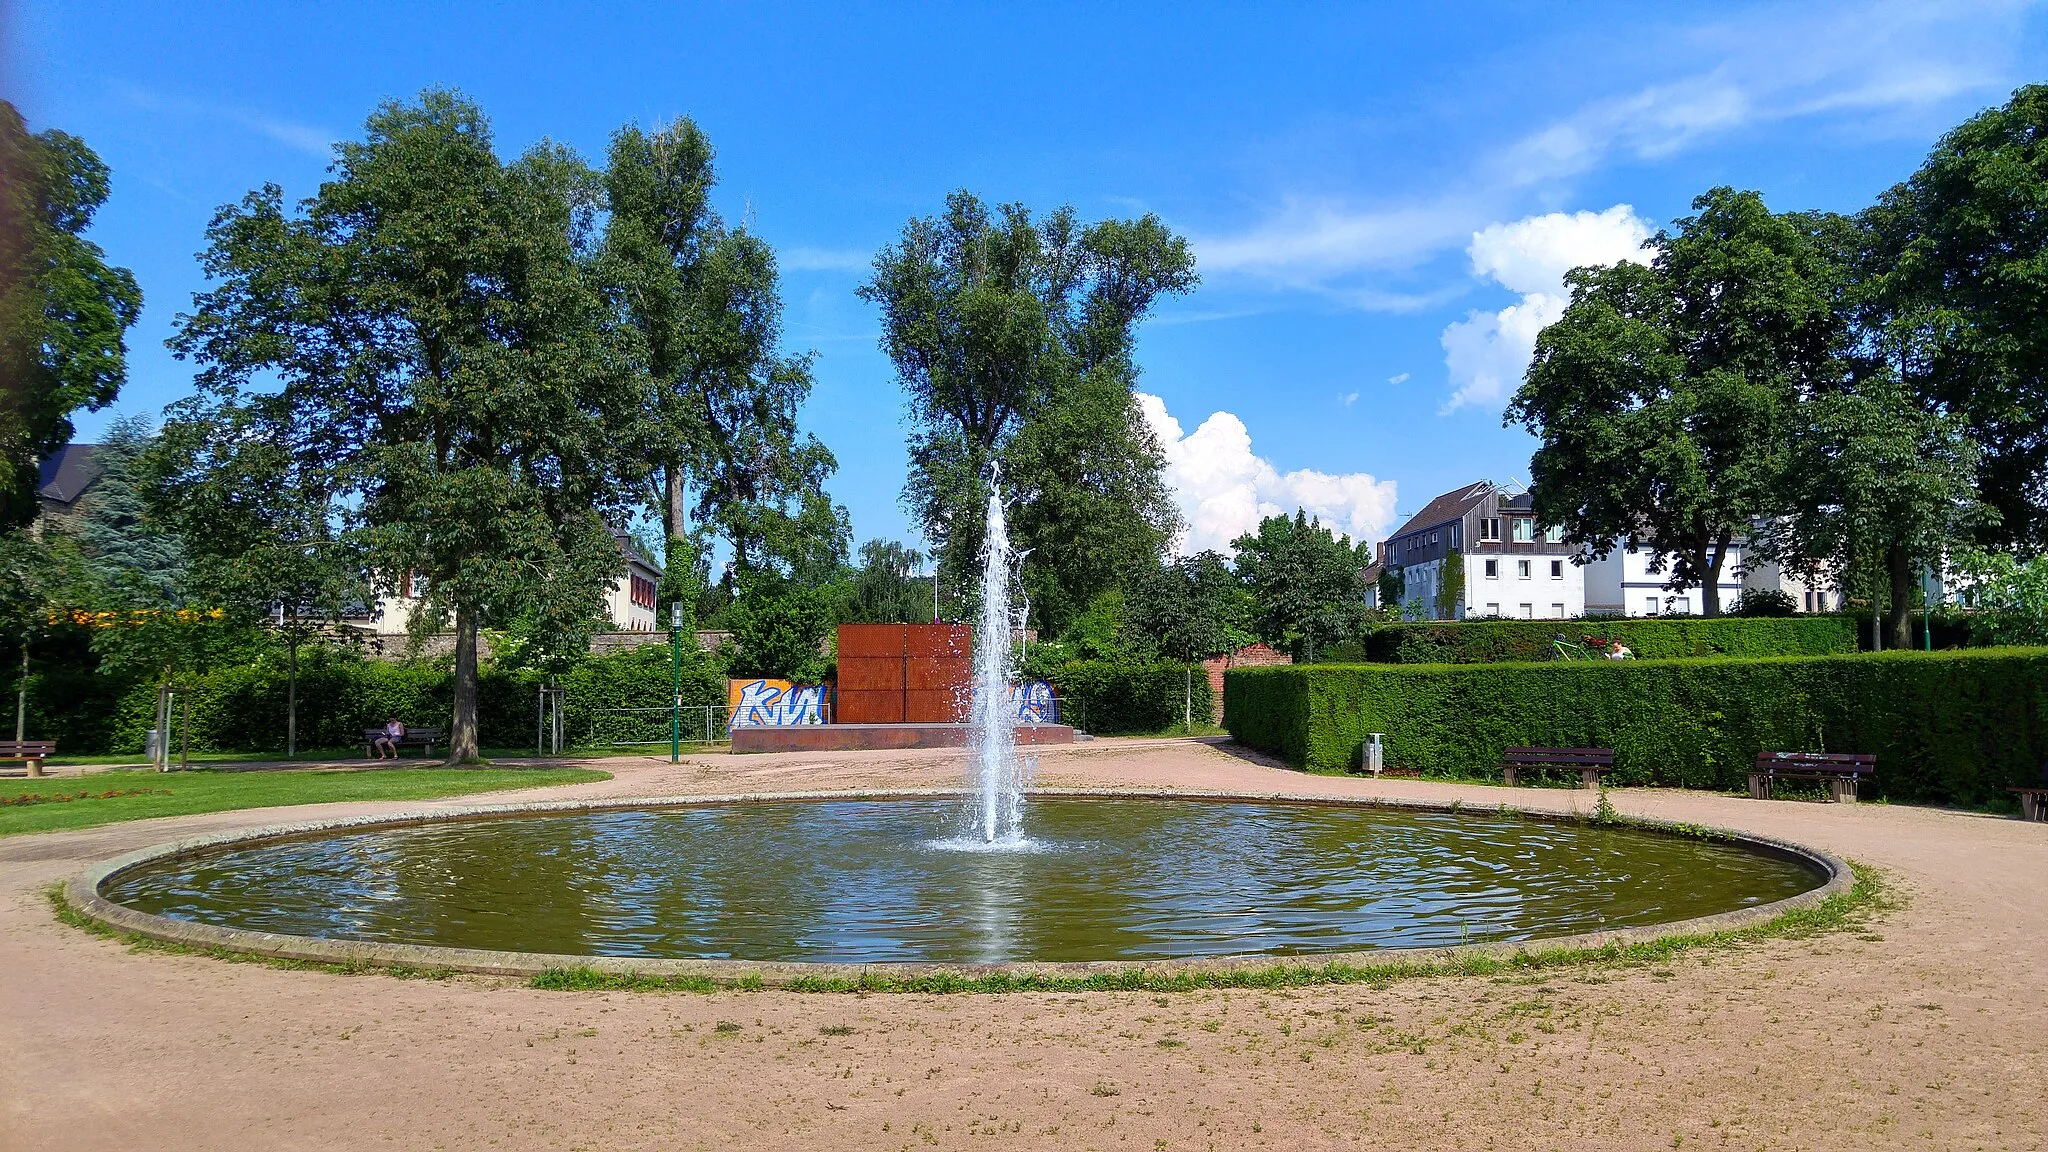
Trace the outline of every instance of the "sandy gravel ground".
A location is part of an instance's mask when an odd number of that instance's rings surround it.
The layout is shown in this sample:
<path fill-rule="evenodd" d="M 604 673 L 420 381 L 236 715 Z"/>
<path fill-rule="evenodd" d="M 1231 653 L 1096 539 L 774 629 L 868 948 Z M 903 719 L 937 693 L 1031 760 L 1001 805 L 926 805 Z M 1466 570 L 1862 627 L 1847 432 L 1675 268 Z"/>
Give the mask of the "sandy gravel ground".
<path fill-rule="evenodd" d="M 1834 806 L 1655 791 L 1616 792 L 1621 810 L 1777 834 L 1881 867 L 1910 901 L 1859 932 L 1690 955 L 1660 969 L 1559 970 L 1535 979 L 1458 978 L 1287 992 L 969 996 L 546 993 L 491 978 L 420 981 L 288 971 L 181 956 L 141 955 L 53 921 L 42 890 L 100 857 L 194 831 L 273 823 L 281 810 L 229 813 L 0 840 L 0 1149 L 1117 1149 L 2042 1149 L 2048 1132 L 2048 824 L 1886 805 Z M 1587 804 L 1585 793 L 1305 777 L 1190 741 L 1100 741 L 1045 756 L 1042 784 L 1213 787 Z M 887 753 L 611 761 L 616 780 L 547 792 L 587 796 L 954 783 L 959 754 Z M 430 806 L 332 805 L 349 812 Z"/>

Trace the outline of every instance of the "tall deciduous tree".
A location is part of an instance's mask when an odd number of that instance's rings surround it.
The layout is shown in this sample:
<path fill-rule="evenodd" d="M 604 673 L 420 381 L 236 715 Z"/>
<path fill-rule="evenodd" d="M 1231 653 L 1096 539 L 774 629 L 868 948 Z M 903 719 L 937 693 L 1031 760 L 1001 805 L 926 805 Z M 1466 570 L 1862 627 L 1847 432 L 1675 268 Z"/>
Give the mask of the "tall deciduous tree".
<path fill-rule="evenodd" d="M 1978 526 L 1985 542 L 2030 551 L 2048 546 L 2048 323 L 2048 131 L 2048 84 L 2020 88 L 2005 105 L 1985 111 L 1943 136 L 1921 168 L 1862 215 L 1876 239 L 1871 251 L 1877 302 L 1899 349 L 1900 374 L 1926 407 L 1958 416 L 1983 451 L 1979 482 L 1980 498 L 2000 514 Z"/>
<path fill-rule="evenodd" d="M 450 760 L 477 758 L 477 632 L 547 603 L 571 615 L 594 616 L 622 564 L 609 525 L 623 522 L 643 468 L 618 430 L 636 425 L 644 397 L 595 274 L 594 221 L 601 181 L 571 154 L 543 144 L 509 165 L 494 153 L 488 121 L 474 104 L 451 92 L 430 89 L 414 103 L 387 103 L 369 118 L 364 140 L 339 145 L 329 180 L 293 214 L 273 185 L 216 214 L 203 262 L 216 285 L 181 322 L 172 348 L 199 363 L 199 395 L 177 418 L 212 427 L 248 420 L 330 494 L 341 517 L 339 531 L 387 589 L 412 572 L 425 581 L 422 619 L 452 619 L 455 627 L 455 687 Z"/>
<path fill-rule="evenodd" d="M 1195 661 L 1235 650 L 1252 642 L 1253 599 L 1223 557 L 1214 551 L 1203 551 L 1193 556 L 1173 558 L 1151 570 L 1138 572 L 1127 580 L 1126 615 L 1127 626 L 1163 654 L 1182 661 Z"/>
<path fill-rule="evenodd" d="M 643 441 L 668 546 L 666 568 L 687 575 L 702 547 L 692 528 L 708 528 L 729 542 L 737 568 L 754 571 L 769 562 L 770 536 L 791 531 L 787 520 L 801 517 L 837 464 L 821 443 L 797 429 L 797 411 L 812 389 L 810 357 L 781 355 L 781 301 L 774 253 L 757 235 L 727 225 L 709 205 L 709 192 L 715 181 L 712 146 L 695 124 L 685 118 L 650 133 L 629 125 L 613 136 L 604 182 L 609 213 L 600 266 L 638 347 L 649 384 Z"/>
<path fill-rule="evenodd" d="M 1969 527 L 1982 517 L 1974 494 L 1978 452 L 1959 419 L 1926 410 L 1889 375 L 1817 397 L 1802 406 L 1786 472 L 1786 512 L 1764 522 L 1763 551 L 1811 575 L 1834 575 L 1845 587 L 1866 586 L 1885 591 L 1887 643 L 1899 649 L 1908 646 L 1913 595 L 1925 570 L 1940 570 L 1950 549 L 1967 538 Z"/>
<path fill-rule="evenodd" d="M 1364 571 L 1371 559 L 1366 546 L 1353 547 L 1348 537 L 1338 535 L 1298 509 L 1292 519 L 1282 515 L 1262 519 L 1258 531 L 1233 540 L 1237 573 L 1251 593 L 1256 606 L 1252 622 L 1261 641 L 1296 652 L 1299 658 L 1313 661 L 1315 650 L 1355 635 L 1363 625 L 1366 612 Z"/>
<path fill-rule="evenodd" d="M 125 378 L 125 333 L 139 315 L 142 295 L 130 271 L 107 264 L 103 251 L 84 237 L 110 190 L 109 168 L 81 140 L 58 130 L 30 133 L 15 106 L 0 100 L 0 459 L 0 530 L 23 527 L 37 514 L 38 461 L 71 440 L 71 414 L 80 409 L 99 409 L 113 400 Z"/>
<path fill-rule="evenodd" d="M 904 501 L 937 545 L 943 584 L 963 589 L 978 560 L 991 465 L 1000 465 L 1003 485 L 1016 499 L 1011 538 L 1028 552 L 1023 579 L 1041 627 L 1055 632 L 1132 565 L 1155 561 L 1179 522 L 1160 477 L 1163 460 L 1134 400 L 1134 328 L 1161 295 L 1186 293 L 1197 283 L 1188 246 L 1153 217 L 1082 226 L 1068 207 L 1038 219 L 1017 203 L 992 210 L 964 190 L 950 195 L 944 215 L 910 220 L 898 243 L 881 252 L 861 295 L 881 308 L 884 346 L 908 394 L 911 470 Z"/>
<path fill-rule="evenodd" d="M 1535 511 L 1542 522 L 1563 526 L 1567 540 L 1603 557 L 1619 542 L 1668 559 L 1670 588 L 1702 587 L 1705 615 L 1719 615 L 1718 585 L 1733 543 L 1755 518 L 1773 512 L 1791 414 L 1802 397 L 1838 382 L 1844 321 L 1834 306 L 1833 271 L 1799 221 L 1770 213 L 1757 193 L 1714 188 L 1694 201 L 1695 214 L 1653 238 L 1654 262 L 1577 269 L 1566 276 L 1573 297 L 1562 318 L 1541 333 L 1523 385 L 1507 410 L 1507 422 L 1521 422 L 1542 441 L 1531 462 Z"/>

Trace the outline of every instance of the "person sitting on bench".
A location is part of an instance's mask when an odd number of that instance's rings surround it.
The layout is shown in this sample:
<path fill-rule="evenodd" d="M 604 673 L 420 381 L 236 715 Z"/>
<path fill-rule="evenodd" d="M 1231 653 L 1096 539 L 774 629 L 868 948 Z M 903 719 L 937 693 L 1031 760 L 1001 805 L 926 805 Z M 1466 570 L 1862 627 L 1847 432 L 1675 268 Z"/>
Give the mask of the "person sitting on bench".
<path fill-rule="evenodd" d="M 379 759 L 387 758 L 385 754 L 389 753 L 388 757 L 395 760 L 399 758 L 396 742 L 405 736 L 405 725 L 394 716 L 389 716 L 383 730 L 383 735 L 379 736 L 373 743 L 374 758 Z"/>

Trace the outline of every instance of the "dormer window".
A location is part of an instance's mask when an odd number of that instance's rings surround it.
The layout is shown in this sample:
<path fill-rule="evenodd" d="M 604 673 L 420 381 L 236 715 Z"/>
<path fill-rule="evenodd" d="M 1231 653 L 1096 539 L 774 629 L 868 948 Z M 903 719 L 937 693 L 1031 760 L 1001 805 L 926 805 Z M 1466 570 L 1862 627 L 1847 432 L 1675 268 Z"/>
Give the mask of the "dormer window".
<path fill-rule="evenodd" d="M 1513 517 L 1512 522 L 1513 543 L 1531 543 L 1534 539 L 1534 522 L 1532 518 L 1524 517 Z"/>
<path fill-rule="evenodd" d="M 1501 538 L 1501 521 L 1499 517 L 1480 517 L 1479 522 L 1480 540 L 1498 542 Z"/>

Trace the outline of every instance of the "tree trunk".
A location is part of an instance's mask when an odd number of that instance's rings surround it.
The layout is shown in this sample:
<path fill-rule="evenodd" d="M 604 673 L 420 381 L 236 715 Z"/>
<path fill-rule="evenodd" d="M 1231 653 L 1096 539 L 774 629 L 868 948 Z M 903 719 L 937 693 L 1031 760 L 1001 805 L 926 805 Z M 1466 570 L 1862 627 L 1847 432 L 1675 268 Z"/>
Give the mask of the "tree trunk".
<path fill-rule="evenodd" d="M 477 652 L 478 630 L 473 608 L 459 605 L 456 611 L 453 718 L 449 739 L 449 765 L 473 764 L 479 761 L 477 702 L 478 657 Z"/>
<path fill-rule="evenodd" d="M 672 540 L 682 538 L 686 529 L 685 492 L 683 469 L 678 466 L 671 465 L 665 469 L 663 513 L 665 539 Z M 670 563 L 674 562 L 675 557 L 669 557 Z"/>
<path fill-rule="evenodd" d="M 288 668 L 287 753 L 288 757 L 296 757 L 296 694 L 297 664 L 296 656 L 298 641 L 295 631 L 287 632 Z"/>
<path fill-rule="evenodd" d="M 25 739 L 25 724 L 26 704 L 30 667 L 29 641 L 24 637 L 22 644 L 22 656 L 20 677 L 17 694 L 17 714 L 15 730 L 15 739 L 18 744 Z"/>
<path fill-rule="evenodd" d="M 1716 538 L 1711 542 L 1711 550 L 1705 569 L 1705 577 L 1702 587 L 1702 615 L 1711 618 L 1721 617 L 1719 598 L 1719 578 L 1726 561 L 1726 554 L 1732 535 L 1732 529 L 1723 527 Z"/>
<path fill-rule="evenodd" d="M 1910 627 L 1914 573 L 1910 558 L 1903 547 L 1894 546 L 1887 549 L 1885 558 L 1891 599 L 1886 612 L 1886 629 L 1890 646 L 1898 651 L 1911 648 Z"/>

